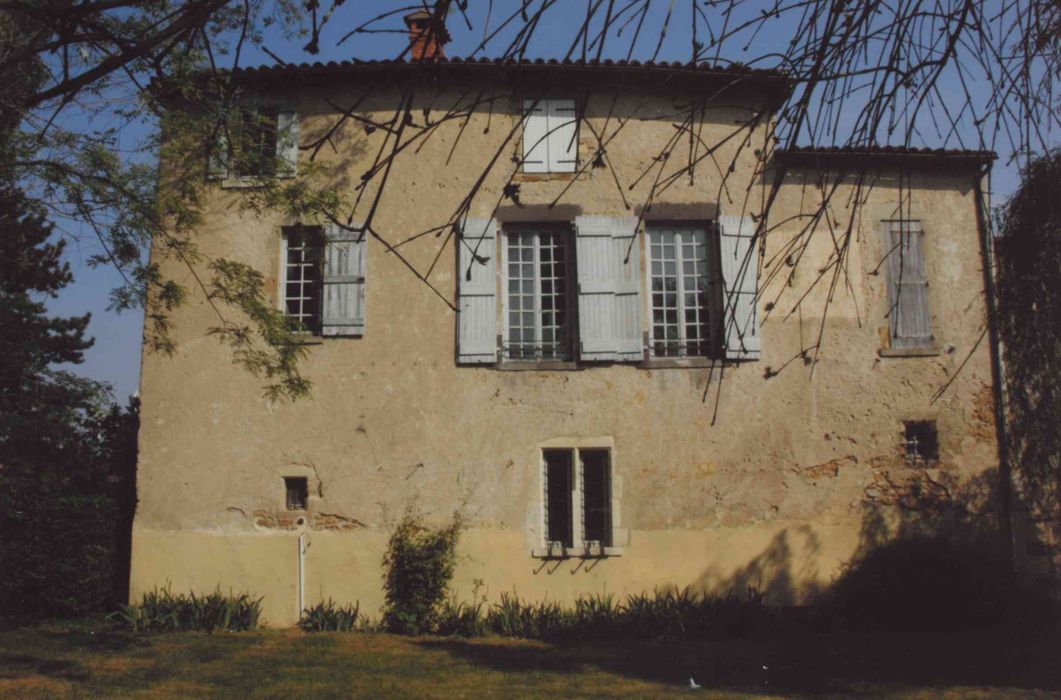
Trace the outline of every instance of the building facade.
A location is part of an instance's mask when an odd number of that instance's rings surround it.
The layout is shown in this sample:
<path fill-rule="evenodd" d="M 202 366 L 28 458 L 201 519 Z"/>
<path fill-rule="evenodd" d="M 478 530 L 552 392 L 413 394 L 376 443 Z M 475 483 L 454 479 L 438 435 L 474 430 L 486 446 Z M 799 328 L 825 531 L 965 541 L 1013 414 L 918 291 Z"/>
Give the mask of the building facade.
<path fill-rule="evenodd" d="M 275 149 L 297 179 L 312 159 L 316 178 L 358 200 L 350 226 L 250 213 L 238 205 L 250 180 L 223 159 L 210 167 L 214 180 L 197 243 L 206 256 L 249 263 L 265 276 L 273 301 L 305 326 L 312 397 L 292 403 L 265 399 L 260 380 L 233 365 L 231 352 L 207 335 L 216 313 L 205 300 L 189 302 L 174 315 L 175 356 L 143 356 L 141 433 L 131 595 L 169 583 L 177 590 L 245 590 L 263 596 L 267 622 L 285 626 L 316 600 L 358 601 L 370 615 L 382 604 L 381 558 L 393 526 L 410 506 L 437 523 L 459 510 L 466 520 L 454 586 L 466 598 L 478 579 L 485 594 L 569 600 L 584 592 L 634 593 L 670 585 L 717 593 L 755 585 L 778 604 L 806 603 L 862 550 L 915 528 L 961 524 L 962 503 L 992 503 L 998 465 L 990 345 L 981 341 L 986 322 L 981 189 L 991 153 L 886 149 L 771 152 L 771 114 L 787 90 L 783 77 L 768 73 L 647 64 L 439 61 L 289 67 L 240 73 L 276 121 Z M 192 272 L 155 251 L 164 272 L 188 283 Z M 379 160 L 389 138 L 410 142 L 395 158 Z M 362 174 L 388 168 L 384 188 Z M 371 232 L 357 229 L 371 210 Z"/>

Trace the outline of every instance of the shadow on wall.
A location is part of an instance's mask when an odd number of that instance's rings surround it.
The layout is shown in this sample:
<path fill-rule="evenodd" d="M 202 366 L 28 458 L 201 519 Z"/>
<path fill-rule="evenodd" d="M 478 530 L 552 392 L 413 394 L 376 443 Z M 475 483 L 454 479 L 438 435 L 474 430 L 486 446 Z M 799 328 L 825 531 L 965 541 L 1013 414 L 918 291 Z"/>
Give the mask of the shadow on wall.
<path fill-rule="evenodd" d="M 758 589 L 769 603 L 781 606 L 834 603 L 841 596 L 850 597 L 850 604 L 869 604 L 872 595 L 887 595 L 896 610 L 877 604 L 872 608 L 880 614 L 878 624 L 890 619 L 911 629 L 919 613 L 940 628 L 953 626 L 956 620 L 944 620 L 944 607 L 931 599 L 938 596 L 952 604 L 947 614 L 958 615 L 963 605 L 979 611 L 984 619 L 970 627 L 977 628 L 998 624 L 1017 611 L 1000 606 L 1024 585 L 1010 571 L 1000 528 L 997 472 L 989 469 L 972 478 L 960 479 L 954 470 L 914 466 L 876 470 L 875 477 L 863 492 L 861 522 L 855 553 L 832 582 L 824 583 L 821 568 L 832 565 L 823 558 L 822 541 L 811 526 L 790 527 L 776 534 L 763 550 L 736 571 L 722 576 L 717 567 L 708 567 L 697 579 L 692 589 L 717 594 Z M 879 629 L 875 623 L 865 627 Z"/>
<path fill-rule="evenodd" d="M 700 575 L 692 586 L 693 590 L 709 593 L 722 593 L 735 592 L 741 594 L 750 589 L 758 590 L 769 604 L 788 606 L 812 601 L 821 593 L 819 569 L 821 548 L 821 540 L 810 526 L 802 525 L 788 528 L 776 534 L 765 548 L 747 564 L 728 576 L 719 575 L 717 567 L 710 567 Z"/>

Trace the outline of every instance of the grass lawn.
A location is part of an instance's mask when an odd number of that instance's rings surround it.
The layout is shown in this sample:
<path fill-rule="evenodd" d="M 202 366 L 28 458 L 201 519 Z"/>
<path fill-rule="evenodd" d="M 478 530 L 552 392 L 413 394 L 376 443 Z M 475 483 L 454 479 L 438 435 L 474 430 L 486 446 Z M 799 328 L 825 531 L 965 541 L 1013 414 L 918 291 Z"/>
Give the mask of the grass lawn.
<path fill-rule="evenodd" d="M 271 630 L 249 633 L 131 635 L 90 621 L 77 624 L 50 624 L 0 629 L 0 697 L 31 698 L 72 697 L 220 698 L 477 697 L 548 698 L 587 697 L 787 697 L 809 695 L 934 698 L 939 697 L 1061 697 L 1061 632 L 1017 644 L 1003 635 L 779 635 L 765 638 L 684 643 L 627 642 L 559 644 L 493 639 L 408 638 L 350 633 L 306 634 L 297 630 Z M 704 687 L 696 692 L 687 689 L 690 675 Z"/>

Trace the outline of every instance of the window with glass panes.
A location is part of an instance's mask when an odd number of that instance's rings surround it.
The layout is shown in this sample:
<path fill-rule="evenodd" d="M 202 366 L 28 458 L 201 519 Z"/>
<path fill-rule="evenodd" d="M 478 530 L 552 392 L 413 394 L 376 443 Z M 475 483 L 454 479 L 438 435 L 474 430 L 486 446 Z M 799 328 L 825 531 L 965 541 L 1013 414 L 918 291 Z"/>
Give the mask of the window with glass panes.
<path fill-rule="evenodd" d="M 701 357 L 718 355 L 720 343 L 719 320 L 721 314 L 717 257 L 706 226 L 650 226 L 648 230 L 649 273 L 651 294 L 651 327 L 650 350 L 652 355 L 658 357 Z"/>
<path fill-rule="evenodd" d="M 266 175 L 271 173 L 275 164 L 277 145 L 277 125 L 278 113 L 275 107 L 241 110 L 238 131 L 240 145 L 235 165 L 239 177 L 250 177 Z"/>
<path fill-rule="evenodd" d="M 610 450 L 605 448 L 553 448 L 543 450 L 543 516 L 544 544 L 551 549 L 555 547 L 609 547 L 613 545 L 612 483 Z"/>
<path fill-rule="evenodd" d="M 506 359 L 523 361 L 546 360 L 568 360 L 571 356 L 569 302 L 570 234 L 564 229 L 537 228 L 506 231 L 506 307 L 503 352 Z"/>
<path fill-rule="evenodd" d="M 320 334 L 321 309 L 323 237 L 320 229 L 299 227 L 285 230 L 284 241 L 284 308 L 288 316 L 298 321 L 304 331 L 315 334 Z"/>

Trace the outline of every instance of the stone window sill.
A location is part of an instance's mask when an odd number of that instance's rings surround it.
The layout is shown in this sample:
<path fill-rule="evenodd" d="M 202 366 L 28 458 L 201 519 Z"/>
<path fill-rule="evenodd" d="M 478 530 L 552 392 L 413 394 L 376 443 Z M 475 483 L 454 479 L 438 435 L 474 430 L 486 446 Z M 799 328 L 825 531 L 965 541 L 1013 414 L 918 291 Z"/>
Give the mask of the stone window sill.
<path fill-rule="evenodd" d="M 258 176 L 239 176 L 237 177 L 214 178 L 219 184 L 222 189 L 247 189 L 261 187 L 265 184 L 265 179 Z M 280 180 L 290 179 L 294 176 L 286 174 L 279 174 L 274 177 Z"/>
<path fill-rule="evenodd" d="M 578 174 L 577 170 L 570 172 L 538 173 L 517 173 L 512 177 L 512 181 L 522 183 L 537 182 L 560 181 L 568 181 L 575 180 Z"/>
<path fill-rule="evenodd" d="M 609 547 L 579 548 L 565 549 L 559 552 L 555 549 L 551 550 L 543 547 L 531 549 L 531 554 L 533 558 L 552 560 L 581 559 L 600 559 L 621 556 L 626 552 L 623 547 Z"/>
<path fill-rule="evenodd" d="M 880 357 L 885 358 L 924 357 L 932 357 L 941 355 L 942 352 L 939 346 L 934 344 L 929 346 L 919 347 L 895 348 L 896 347 L 881 348 L 879 352 Z"/>
<path fill-rule="evenodd" d="M 580 369 L 579 363 L 572 361 L 503 361 L 495 365 L 496 369 L 503 371 L 571 371 Z"/>
<path fill-rule="evenodd" d="M 724 361 L 716 358 L 700 357 L 689 357 L 685 358 L 652 358 L 641 361 L 638 366 L 643 369 L 691 368 L 708 368 L 719 367 L 723 365 Z"/>

